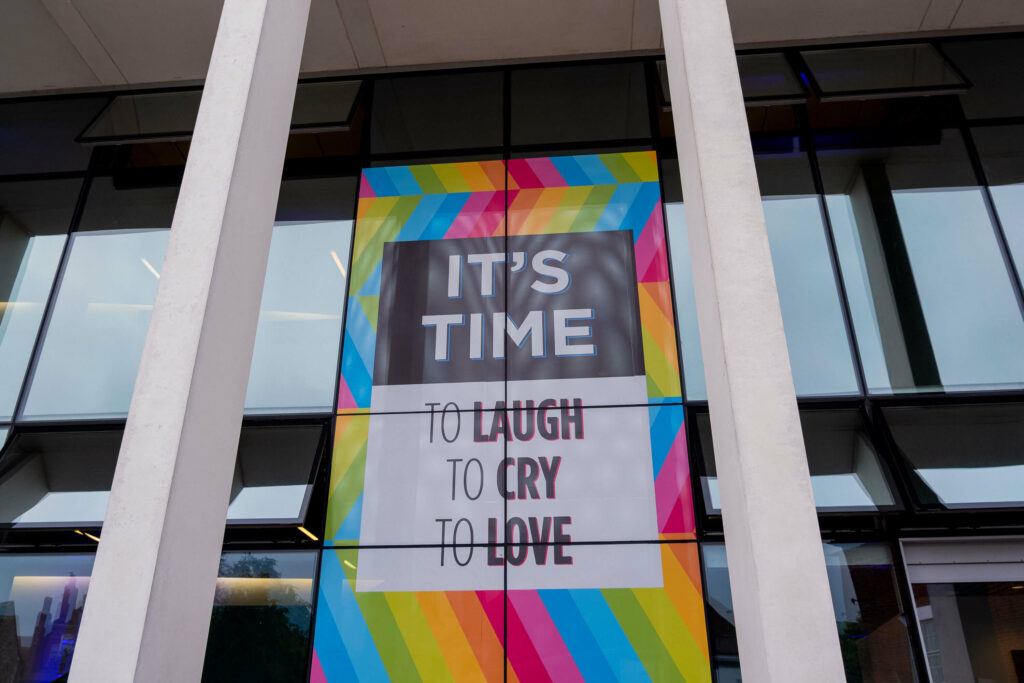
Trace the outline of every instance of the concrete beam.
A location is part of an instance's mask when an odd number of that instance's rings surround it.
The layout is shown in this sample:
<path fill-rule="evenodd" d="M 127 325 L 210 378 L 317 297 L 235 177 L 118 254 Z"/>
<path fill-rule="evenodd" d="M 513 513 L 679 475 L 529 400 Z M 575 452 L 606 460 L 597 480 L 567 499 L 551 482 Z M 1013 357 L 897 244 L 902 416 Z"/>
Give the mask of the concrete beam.
<path fill-rule="evenodd" d="M 747 683 L 841 683 L 845 678 L 775 280 L 725 0 L 660 0 L 662 22 L 691 254 L 695 290 L 742 671 Z"/>
<path fill-rule="evenodd" d="M 124 435 L 71 672 L 72 683 L 183 682 L 200 681 L 264 277 L 310 0 L 225 0 Z"/>

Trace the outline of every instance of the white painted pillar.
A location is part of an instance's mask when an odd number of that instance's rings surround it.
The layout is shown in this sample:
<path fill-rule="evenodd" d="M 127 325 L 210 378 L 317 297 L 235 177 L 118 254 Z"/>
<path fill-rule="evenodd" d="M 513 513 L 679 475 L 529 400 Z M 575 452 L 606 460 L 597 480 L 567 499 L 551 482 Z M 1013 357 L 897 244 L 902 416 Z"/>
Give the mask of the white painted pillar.
<path fill-rule="evenodd" d="M 72 683 L 184 683 L 200 681 L 259 308 L 310 0 L 225 0 L 118 461 L 71 671 Z"/>
<path fill-rule="evenodd" d="M 780 309 L 725 0 L 659 0 L 690 245 L 694 281 L 742 671 L 746 683 L 839 683 L 845 679 Z"/>

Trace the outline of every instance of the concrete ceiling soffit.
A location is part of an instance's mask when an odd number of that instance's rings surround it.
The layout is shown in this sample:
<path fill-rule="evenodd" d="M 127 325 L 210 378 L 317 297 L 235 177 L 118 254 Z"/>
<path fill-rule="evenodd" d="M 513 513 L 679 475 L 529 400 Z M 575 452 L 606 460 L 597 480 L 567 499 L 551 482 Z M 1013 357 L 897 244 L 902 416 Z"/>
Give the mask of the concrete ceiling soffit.
<path fill-rule="evenodd" d="M 128 81 L 71 0 L 42 0 L 43 5 L 54 21 L 63 32 L 102 85 L 122 85 Z"/>
<path fill-rule="evenodd" d="M 360 67 L 347 32 L 347 24 L 344 20 L 339 4 L 336 0 L 312 0 L 300 68 L 303 73 L 340 70 L 351 70 Z"/>
<path fill-rule="evenodd" d="M 371 68 L 382 67 L 387 65 L 372 12 L 368 0 L 334 0 L 341 18 L 346 36 L 358 68 Z"/>
<path fill-rule="evenodd" d="M 0 64 L 5 65 L 0 71 L 0 91 L 5 93 L 64 88 L 94 87 L 102 83 L 42 3 L 37 0 L 3 0 L 0 24 Z"/>
<path fill-rule="evenodd" d="M 658 49 L 662 47 L 662 39 L 659 4 L 658 0 L 634 0 L 633 13 L 631 50 L 645 50 Z"/>

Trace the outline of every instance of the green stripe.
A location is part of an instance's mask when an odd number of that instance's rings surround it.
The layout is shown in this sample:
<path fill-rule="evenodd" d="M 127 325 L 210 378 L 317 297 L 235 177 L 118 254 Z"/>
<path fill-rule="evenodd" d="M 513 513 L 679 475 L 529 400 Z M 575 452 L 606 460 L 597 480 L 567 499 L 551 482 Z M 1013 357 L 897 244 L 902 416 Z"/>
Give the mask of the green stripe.
<path fill-rule="evenodd" d="M 352 584 L 353 592 L 378 651 L 391 680 L 396 681 L 422 681 L 416 668 L 404 639 L 382 592 L 355 592 L 355 571 L 342 562 L 342 565 Z M 358 551 L 339 551 L 341 556 Z M 350 560 L 354 565 L 358 566 L 356 562 Z M 348 559 L 342 556 L 338 559 Z"/>
<path fill-rule="evenodd" d="M 420 186 L 424 194 L 443 194 L 447 192 L 444 185 L 436 173 L 431 165 L 420 165 L 416 166 L 410 166 L 409 170 Z"/>
<path fill-rule="evenodd" d="M 356 501 L 363 490 L 367 448 L 365 437 L 358 453 L 338 484 L 330 495 L 327 513 L 327 530 L 324 535 L 328 538 L 333 538 L 341 527 Z M 367 417 L 353 417 L 353 421 L 368 421 Z M 348 429 L 359 429 L 360 425 L 350 425 Z M 338 448 L 344 448 L 344 441 L 340 441 Z"/>
<path fill-rule="evenodd" d="M 356 297 L 373 328 L 374 332 L 377 332 L 377 328 L 379 312 L 379 296 L 374 296 L 369 295 Z"/>
<path fill-rule="evenodd" d="M 647 329 L 642 329 L 642 344 L 644 352 L 644 359 L 649 389 L 652 383 L 657 387 L 657 393 L 650 395 L 659 397 L 668 396 L 677 396 L 680 392 L 678 375 L 660 347 Z M 668 382 L 668 386 L 661 387 L 653 378 L 657 378 Z"/>
<path fill-rule="evenodd" d="M 394 240 L 411 215 L 422 198 L 420 195 L 400 197 L 390 212 L 380 219 L 382 224 L 371 238 L 366 247 L 352 267 L 353 286 L 351 292 L 359 292 L 376 267 L 382 258 L 384 243 Z M 365 216 L 362 222 L 367 221 Z"/>
<path fill-rule="evenodd" d="M 626 160 L 620 152 L 616 154 L 604 154 L 598 155 L 601 160 L 619 183 L 627 183 L 640 182 L 641 178 L 633 168 Z"/>
<path fill-rule="evenodd" d="M 593 230 L 611 199 L 617 186 L 613 185 L 593 185 L 584 203 L 568 231 L 573 232 L 589 232 Z"/>
<path fill-rule="evenodd" d="M 608 589 L 601 592 L 651 679 L 658 682 L 685 681 L 638 601 L 633 591 L 629 589 Z"/>
<path fill-rule="evenodd" d="M 637 173 L 641 180 L 645 182 L 654 182 L 658 181 L 658 171 L 656 162 L 649 154 L 642 152 L 633 152 L 622 155 Z"/>

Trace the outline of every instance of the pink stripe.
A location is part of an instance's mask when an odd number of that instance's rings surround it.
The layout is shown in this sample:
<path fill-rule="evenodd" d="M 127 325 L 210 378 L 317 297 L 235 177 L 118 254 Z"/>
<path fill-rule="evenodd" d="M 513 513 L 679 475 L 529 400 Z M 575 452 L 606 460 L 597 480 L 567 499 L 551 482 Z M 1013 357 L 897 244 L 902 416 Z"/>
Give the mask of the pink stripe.
<path fill-rule="evenodd" d="M 537 591 L 509 591 L 509 598 L 549 676 L 555 681 L 578 681 L 582 683 L 583 678 L 569 651 L 546 609 Z M 524 680 L 533 680 L 533 678 L 520 676 Z"/>
<path fill-rule="evenodd" d="M 495 193 L 482 191 L 471 193 L 459 214 L 455 218 L 445 235 L 443 239 L 464 238 L 470 234 L 477 222 L 481 214 L 487 207 Z"/>
<path fill-rule="evenodd" d="M 358 408 L 357 404 L 346 383 L 344 375 L 341 375 L 339 383 L 338 406 L 339 409 L 343 409 Z"/>
<path fill-rule="evenodd" d="M 503 591 L 476 591 L 476 595 L 480 602 L 482 608 L 489 620 L 500 643 L 504 646 L 504 637 L 505 629 L 504 625 L 503 596 Z"/>
<path fill-rule="evenodd" d="M 312 667 L 310 677 L 310 683 L 327 683 L 327 678 L 319 661 L 317 652 L 314 648 Z"/>
<path fill-rule="evenodd" d="M 661 203 L 657 203 L 634 246 L 637 270 L 642 282 L 659 281 L 667 281 L 667 271 L 664 279 L 658 277 L 662 272 L 664 268 L 655 268 L 652 273 L 652 265 L 664 260 L 664 232 L 662 224 Z"/>
<path fill-rule="evenodd" d="M 377 197 L 370 183 L 365 174 L 362 174 L 359 186 L 359 198 L 370 198 Z"/>
<path fill-rule="evenodd" d="M 528 164 L 544 187 L 565 187 L 567 184 L 554 165 L 550 158 L 545 157 L 527 160 Z"/>
<path fill-rule="evenodd" d="M 682 425 L 655 480 L 655 493 L 659 532 L 664 533 L 683 533 L 693 531 L 692 510 L 692 503 L 689 484 L 689 475 L 685 431 Z M 668 528 L 673 509 L 681 498 L 687 507 L 683 512 L 686 529 Z"/>
<path fill-rule="evenodd" d="M 467 237 L 480 237 L 493 235 L 500 225 L 504 216 L 505 194 L 503 190 L 498 192 L 494 192 L 489 204 L 481 214 Z"/>
<path fill-rule="evenodd" d="M 515 182 L 518 189 L 539 188 L 544 187 L 525 159 L 513 159 L 508 161 L 508 172 Z"/>

